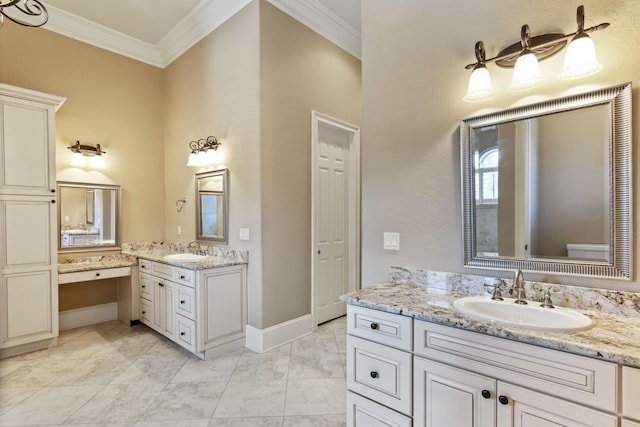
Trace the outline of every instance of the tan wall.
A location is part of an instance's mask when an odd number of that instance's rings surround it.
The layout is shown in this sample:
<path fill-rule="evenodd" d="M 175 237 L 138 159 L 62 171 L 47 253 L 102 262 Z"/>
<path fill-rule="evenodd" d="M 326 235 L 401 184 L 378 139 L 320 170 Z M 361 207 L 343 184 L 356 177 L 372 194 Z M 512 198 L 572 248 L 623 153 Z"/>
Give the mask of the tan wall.
<path fill-rule="evenodd" d="M 362 177 L 362 282 L 366 285 L 386 280 L 389 267 L 395 265 L 508 277 L 510 272 L 466 269 L 462 265 L 462 247 L 459 150 L 459 122 L 461 118 L 567 94 L 632 81 L 636 87 L 640 81 L 640 32 L 636 23 L 640 21 L 640 10 L 635 2 L 615 1 L 615 9 L 610 2 L 584 1 L 588 26 L 611 21 L 611 27 L 592 35 L 604 68 L 600 74 L 581 81 L 558 81 L 555 76 L 562 65 L 563 54 L 547 60 L 540 65 L 548 81 L 538 89 L 524 93 L 507 92 L 512 72 L 489 65 L 494 85 L 500 91 L 493 100 L 475 104 L 462 102 L 470 73 L 463 67 L 474 60 L 474 43 L 484 40 L 488 57 L 494 56 L 501 48 L 518 41 L 521 25 L 528 23 L 534 35 L 554 31 L 575 31 L 576 3 L 545 0 L 534 2 L 485 2 L 481 3 L 409 0 L 404 2 L 362 1 L 363 75 L 363 134 L 367 136 L 363 148 Z M 640 283 L 636 277 L 632 283 L 565 276 L 526 274 L 527 279 L 578 285 L 640 291 Z M 394 253 L 382 250 L 382 234 L 385 230 L 401 233 L 401 251 Z M 639 120 L 638 92 L 634 89 L 633 121 Z M 634 146 L 638 146 L 640 135 L 634 125 Z M 637 196 L 639 174 L 635 174 L 634 188 Z M 634 149 L 634 166 L 639 153 Z M 637 238 L 633 253 L 639 250 Z"/>
<path fill-rule="evenodd" d="M 117 279 L 102 280 L 64 284 L 59 286 L 59 311 L 64 311 L 115 302 L 117 301 Z"/>
<path fill-rule="evenodd" d="M 195 174 L 199 169 L 186 166 L 189 151 L 188 142 L 213 135 L 222 143 L 219 153 L 223 161 L 217 166 L 229 168 L 230 201 L 229 206 L 229 247 L 250 250 L 250 262 L 248 272 L 249 296 L 249 323 L 257 327 L 261 326 L 261 231 L 260 180 L 259 41 L 259 2 L 252 2 L 208 36 L 193 47 L 164 70 L 165 140 L 165 184 L 167 204 L 164 211 L 167 239 L 186 242 L 195 239 Z M 251 241 L 239 241 L 239 227 L 249 227 L 251 235 Z M 179 214 L 175 208 L 176 200 L 183 197 L 188 201 Z M 182 236 L 177 235 L 178 225 L 182 227 Z"/>
<path fill-rule="evenodd" d="M 261 1 L 260 28 L 261 49 L 260 53 L 261 131 L 262 234 L 263 292 L 263 328 L 311 313 L 311 144 L 311 111 L 315 110 L 359 126 L 361 115 L 361 62 L 265 1 Z"/>
<path fill-rule="evenodd" d="M 22 27 L 7 21 L 0 31 L 0 82 L 63 96 L 68 99 L 56 115 L 56 158 L 57 180 L 117 184 L 122 185 L 122 240 L 126 242 L 160 240 L 164 238 L 164 162 L 162 116 L 162 70 L 65 37 L 46 30 Z M 86 143 L 100 143 L 105 152 L 106 169 L 100 171 L 69 167 L 71 153 L 67 148 L 77 140 Z M 83 289 L 82 294 L 73 295 L 72 288 L 66 288 L 60 298 L 61 308 L 66 306 L 65 298 L 85 300 L 90 305 L 115 301 L 115 293 L 107 293 L 90 286 Z M 78 303 L 71 303 L 75 309 Z"/>

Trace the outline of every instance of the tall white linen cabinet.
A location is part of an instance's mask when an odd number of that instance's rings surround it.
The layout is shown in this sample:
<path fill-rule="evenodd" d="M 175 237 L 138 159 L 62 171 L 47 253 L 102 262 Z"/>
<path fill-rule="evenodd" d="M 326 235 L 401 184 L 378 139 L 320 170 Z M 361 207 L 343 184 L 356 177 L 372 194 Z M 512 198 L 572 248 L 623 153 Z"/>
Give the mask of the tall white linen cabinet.
<path fill-rule="evenodd" d="M 56 96 L 4 84 L 0 84 L 0 358 L 57 345 L 58 325 L 57 232 L 57 210 L 55 144 L 55 112 L 66 99 Z"/>

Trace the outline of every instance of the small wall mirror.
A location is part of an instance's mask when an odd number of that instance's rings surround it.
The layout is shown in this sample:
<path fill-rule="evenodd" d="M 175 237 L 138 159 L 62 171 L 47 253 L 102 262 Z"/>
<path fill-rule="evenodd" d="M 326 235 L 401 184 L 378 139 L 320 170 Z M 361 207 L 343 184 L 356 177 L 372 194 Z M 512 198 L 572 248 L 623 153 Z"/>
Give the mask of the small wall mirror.
<path fill-rule="evenodd" d="M 461 122 L 461 157 L 464 233 L 464 265 L 470 267 L 523 270 L 631 280 L 632 271 L 631 112 L 631 83 L 466 119 Z"/>
<path fill-rule="evenodd" d="M 58 206 L 59 238 L 59 251 L 93 250 L 97 249 L 118 248 L 120 244 L 119 239 L 119 225 L 120 187 L 115 185 L 109 185 L 67 182 L 58 182 L 58 189 L 59 201 Z"/>
<path fill-rule="evenodd" d="M 197 232 L 196 239 L 204 241 L 217 242 L 225 244 L 228 242 L 228 210 L 229 186 L 228 169 L 222 169 L 209 172 L 205 172 L 196 174 L 196 216 Z"/>

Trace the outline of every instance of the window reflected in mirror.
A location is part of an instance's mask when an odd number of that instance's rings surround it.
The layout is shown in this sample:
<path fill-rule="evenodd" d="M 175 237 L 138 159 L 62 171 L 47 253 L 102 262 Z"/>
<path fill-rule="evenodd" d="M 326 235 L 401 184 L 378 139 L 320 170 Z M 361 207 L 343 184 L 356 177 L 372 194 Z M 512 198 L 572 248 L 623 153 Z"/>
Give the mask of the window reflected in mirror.
<path fill-rule="evenodd" d="M 197 240 L 211 241 L 223 243 L 227 243 L 228 238 L 227 234 L 228 192 L 228 169 L 224 169 L 196 174 L 196 195 L 197 207 L 196 211 L 197 235 Z"/>
<path fill-rule="evenodd" d="M 83 250 L 119 247 L 118 232 L 120 186 L 84 183 L 58 182 L 58 188 L 59 202 L 58 206 L 59 238 L 59 250 Z"/>

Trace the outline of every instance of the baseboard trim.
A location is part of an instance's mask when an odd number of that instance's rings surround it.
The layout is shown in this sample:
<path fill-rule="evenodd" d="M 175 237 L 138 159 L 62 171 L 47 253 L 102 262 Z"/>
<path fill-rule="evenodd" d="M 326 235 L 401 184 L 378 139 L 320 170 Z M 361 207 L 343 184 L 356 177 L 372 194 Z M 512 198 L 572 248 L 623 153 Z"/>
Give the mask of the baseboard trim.
<path fill-rule="evenodd" d="M 305 335 L 311 334 L 314 330 L 311 313 L 264 329 L 259 329 L 252 326 L 248 325 L 246 329 L 246 347 L 258 353 L 263 353 L 269 350 L 292 341 Z"/>
<path fill-rule="evenodd" d="M 59 313 L 59 327 L 60 331 L 89 325 L 118 319 L 118 306 L 117 302 L 110 303 L 92 306 L 71 310 L 64 311 Z"/>

